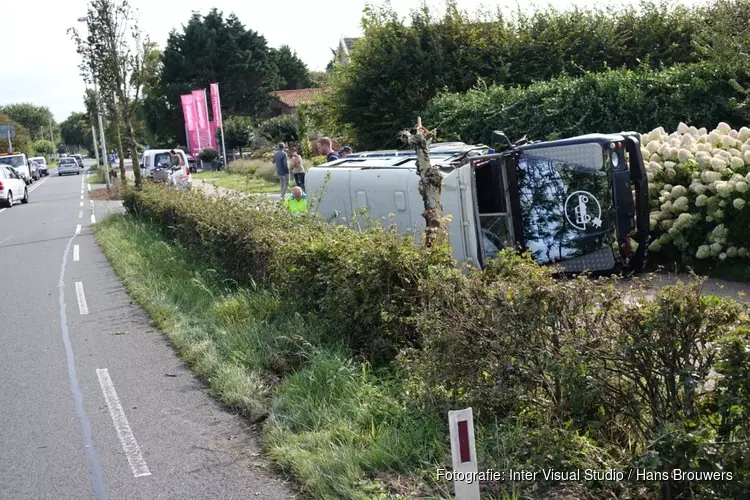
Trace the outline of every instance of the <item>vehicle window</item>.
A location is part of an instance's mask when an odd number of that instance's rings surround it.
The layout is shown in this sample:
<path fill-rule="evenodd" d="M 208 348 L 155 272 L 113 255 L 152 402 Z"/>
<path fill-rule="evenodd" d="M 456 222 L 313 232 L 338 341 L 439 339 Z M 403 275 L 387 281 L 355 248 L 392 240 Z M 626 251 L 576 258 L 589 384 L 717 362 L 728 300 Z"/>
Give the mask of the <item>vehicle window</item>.
<path fill-rule="evenodd" d="M 560 261 L 581 256 L 600 249 L 607 244 L 607 240 L 611 232 L 612 197 L 607 176 L 604 171 L 586 167 L 580 164 L 541 157 L 534 155 L 523 155 L 519 158 L 518 171 L 524 239 L 528 248 L 532 250 L 534 259 L 541 263 Z"/>
<path fill-rule="evenodd" d="M 19 167 L 24 165 L 23 156 L 5 156 L 0 158 L 0 164 L 8 165 L 10 166 Z"/>
<path fill-rule="evenodd" d="M 0 179 L 5 179 L 7 178 L 6 167 L 0 167 Z"/>

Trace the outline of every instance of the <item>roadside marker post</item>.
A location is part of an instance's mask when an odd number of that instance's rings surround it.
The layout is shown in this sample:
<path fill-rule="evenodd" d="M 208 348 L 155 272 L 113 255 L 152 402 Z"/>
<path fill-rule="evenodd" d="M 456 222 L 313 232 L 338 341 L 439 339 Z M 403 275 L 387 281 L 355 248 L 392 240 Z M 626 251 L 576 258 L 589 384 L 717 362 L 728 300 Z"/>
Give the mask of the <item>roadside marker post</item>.
<path fill-rule="evenodd" d="M 480 492 L 477 477 L 477 469 L 472 407 L 461 410 L 449 411 L 449 423 L 454 479 L 455 500 L 480 500 Z"/>

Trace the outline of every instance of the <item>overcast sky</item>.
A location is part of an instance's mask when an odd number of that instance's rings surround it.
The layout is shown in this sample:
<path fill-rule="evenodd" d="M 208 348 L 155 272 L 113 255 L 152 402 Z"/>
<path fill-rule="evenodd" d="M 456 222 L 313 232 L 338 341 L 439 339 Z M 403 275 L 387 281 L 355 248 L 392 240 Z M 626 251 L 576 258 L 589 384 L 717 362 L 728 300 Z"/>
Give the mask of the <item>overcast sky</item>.
<path fill-rule="evenodd" d="M 28 102 L 49 107 L 59 123 L 73 111 L 82 111 L 84 86 L 78 72 L 79 57 L 66 31 L 74 25 L 86 28 L 75 20 L 86 14 L 87 0 L 15 0 L 2 2 L 0 25 L 4 49 L 3 63 L 0 67 L 0 105 L 18 102 Z M 163 48 L 171 29 L 181 27 L 195 10 L 205 14 L 213 6 L 227 14 L 234 12 L 245 26 L 264 35 L 271 46 L 277 47 L 284 44 L 291 46 L 311 70 L 323 70 L 331 57 L 330 48 L 336 47 L 341 36 L 357 36 L 361 34 L 359 23 L 366 0 L 287 0 L 282 2 L 226 0 L 130 0 L 131 5 L 138 9 L 142 30 Z M 479 8 L 514 8 L 517 3 L 492 0 L 458 0 L 460 8 L 473 11 Z M 551 0 L 553 6 L 563 9 L 572 5 L 593 6 L 619 5 L 621 0 Z M 402 16 L 421 4 L 421 0 L 396 0 L 397 10 Z M 441 11 L 445 2 L 441 0 L 429 0 L 429 4 Z M 676 0 L 692 5 L 700 0 Z M 541 5 L 546 5 L 547 1 L 537 1 Z"/>

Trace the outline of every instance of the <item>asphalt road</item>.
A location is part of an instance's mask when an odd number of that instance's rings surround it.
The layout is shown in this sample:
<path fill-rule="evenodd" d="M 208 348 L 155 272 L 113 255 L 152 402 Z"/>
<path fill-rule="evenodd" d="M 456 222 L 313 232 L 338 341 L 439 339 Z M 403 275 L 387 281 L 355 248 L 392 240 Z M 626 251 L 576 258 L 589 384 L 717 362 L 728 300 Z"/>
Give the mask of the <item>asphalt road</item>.
<path fill-rule="evenodd" d="M 294 498 L 293 489 L 266 470 L 254 433 L 240 418 L 222 409 L 207 395 L 205 386 L 190 374 L 158 331 L 151 328 L 145 312 L 131 301 L 94 239 L 90 224 L 105 211 L 89 202 L 85 175 L 58 177 L 53 169 L 52 175 L 31 185 L 30 203 L 0 210 L 0 397 L 0 499 L 197 499 Z"/>

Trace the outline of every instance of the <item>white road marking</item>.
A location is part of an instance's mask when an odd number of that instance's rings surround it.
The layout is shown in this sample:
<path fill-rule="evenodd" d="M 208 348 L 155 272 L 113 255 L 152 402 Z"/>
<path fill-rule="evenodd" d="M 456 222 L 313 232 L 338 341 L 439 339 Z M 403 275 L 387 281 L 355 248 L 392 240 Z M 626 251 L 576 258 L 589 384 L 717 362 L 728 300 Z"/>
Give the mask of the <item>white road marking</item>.
<path fill-rule="evenodd" d="M 32 192 L 40 186 L 49 180 L 50 177 L 48 177 L 43 180 L 39 182 L 30 189 L 28 191 L 29 193 Z"/>
<path fill-rule="evenodd" d="M 80 245 L 75 245 L 74 248 L 74 254 L 73 261 L 78 263 L 80 255 L 79 246 Z"/>
<path fill-rule="evenodd" d="M 88 192 L 92 191 L 91 190 L 91 185 L 89 184 L 88 183 L 87 188 Z"/>
<path fill-rule="evenodd" d="M 80 197 L 81 201 L 82 199 L 83 201 L 84 197 L 83 193 Z"/>
<path fill-rule="evenodd" d="M 109 374 L 108 368 L 96 370 L 104 396 L 107 405 L 123 449 L 130 465 L 135 478 L 136 477 L 149 476 L 151 473 L 145 460 L 142 455 L 141 450 L 133 434 Z"/>
<path fill-rule="evenodd" d="M 81 315 L 88 315 L 89 313 L 84 292 L 83 286 L 82 282 L 75 282 L 75 285 L 78 302 L 79 307 L 79 311 Z"/>
<path fill-rule="evenodd" d="M 96 223 L 96 219 L 94 214 L 91 214 L 91 222 L 92 224 Z"/>
<path fill-rule="evenodd" d="M 80 207 L 83 207 L 84 203 L 82 200 L 80 203 Z"/>
<path fill-rule="evenodd" d="M 77 225 L 76 229 L 76 233 L 75 233 L 76 235 L 80 234 L 81 230 L 81 225 Z"/>
<path fill-rule="evenodd" d="M 79 211 L 79 213 L 78 218 L 82 218 L 83 211 Z"/>

